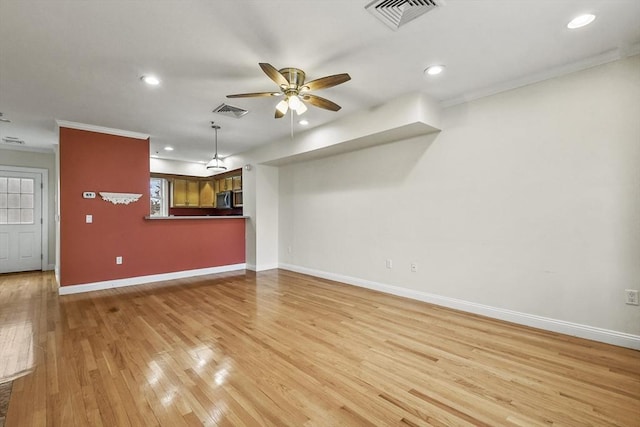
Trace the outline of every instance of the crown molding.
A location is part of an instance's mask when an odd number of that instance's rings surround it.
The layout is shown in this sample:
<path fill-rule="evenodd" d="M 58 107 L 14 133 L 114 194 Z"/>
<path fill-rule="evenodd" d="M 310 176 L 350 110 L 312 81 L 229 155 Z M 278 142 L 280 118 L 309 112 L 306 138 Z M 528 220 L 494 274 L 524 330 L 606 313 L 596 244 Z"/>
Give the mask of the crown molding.
<path fill-rule="evenodd" d="M 12 144 L 8 144 L 0 143 L 0 150 L 20 151 L 25 152 L 31 152 L 51 154 L 55 153 L 55 149 L 53 145 L 49 147 L 32 146 Z"/>
<path fill-rule="evenodd" d="M 452 98 L 443 100 L 440 103 L 441 107 L 446 108 L 472 101 L 543 81 L 602 65 L 636 55 L 640 53 L 640 42 L 632 45 L 621 48 L 613 49 L 591 57 L 565 65 L 555 67 L 539 72 L 473 91 L 468 92 Z"/>
<path fill-rule="evenodd" d="M 56 124 L 58 128 L 67 128 L 88 131 L 132 138 L 146 140 L 150 138 L 150 135 L 136 132 L 117 129 L 93 125 L 74 122 L 62 120 L 55 120 Z"/>

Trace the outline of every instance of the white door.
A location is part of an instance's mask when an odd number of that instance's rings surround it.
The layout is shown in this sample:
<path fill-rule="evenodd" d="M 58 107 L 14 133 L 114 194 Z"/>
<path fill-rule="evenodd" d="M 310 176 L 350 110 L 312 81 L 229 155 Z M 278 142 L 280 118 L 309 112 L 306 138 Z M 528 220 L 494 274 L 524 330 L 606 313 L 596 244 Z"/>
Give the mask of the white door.
<path fill-rule="evenodd" d="M 42 270 L 41 240 L 42 236 L 42 179 L 40 174 L 23 172 L 4 171 L 0 170 L 0 273 L 36 270 Z"/>

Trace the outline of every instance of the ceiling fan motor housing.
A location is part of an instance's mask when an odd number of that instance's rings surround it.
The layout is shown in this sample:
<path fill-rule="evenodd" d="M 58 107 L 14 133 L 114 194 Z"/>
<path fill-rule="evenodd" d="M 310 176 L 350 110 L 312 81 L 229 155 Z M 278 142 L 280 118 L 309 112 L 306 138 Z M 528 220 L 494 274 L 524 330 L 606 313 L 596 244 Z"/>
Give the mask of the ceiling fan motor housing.
<path fill-rule="evenodd" d="M 286 95 L 288 91 L 298 93 L 304 83 L 306 77 L 305 72 L 297 68 L 283 68 L 278 71 L 286 78 L 289 83 L 289 87 L 282 87 L 283 91 L 285 91 Z"/>

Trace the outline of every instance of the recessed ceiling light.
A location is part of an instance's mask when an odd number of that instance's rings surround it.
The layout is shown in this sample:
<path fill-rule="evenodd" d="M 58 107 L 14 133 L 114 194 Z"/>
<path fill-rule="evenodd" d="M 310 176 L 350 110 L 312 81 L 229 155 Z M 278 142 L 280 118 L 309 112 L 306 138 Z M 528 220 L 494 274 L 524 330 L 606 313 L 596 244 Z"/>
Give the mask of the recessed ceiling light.
<path fill-rule="evenodd" d="M 150 85 L 154 86 L 159 85 L 160 81 L 158 78 L 152 75 L 145 75 L 141 77 L 141 80 L 147 84 Z"/>
<path fill-rule="evenodd" d="M 443 72 L 445 67 L 444 65 L 434 65 L 427 67 L 424 71 L 425 74 L 430 76 L 434 76 L 439 74 Z"/>
<path fill-rule="evenodd" d="M 174 149 L 173 147 L 169 146 L 165 146 L 164 149 L 166 151 L 173 151 Z"/>
<path fill-rule="evenodd" d="M 305 126 L 309 124 L 309 121 L 305 119 L 303 119 L 298 122 L 301 125 Z"/>
<path fill-rule="evenodd" d="M 591 14 L 585 14 L 578 16 L 573 19 L 567 24 L 567 28 L 571 29 L 575 29 L 583 27 L 591 23 L 595 20 L 595 15 Z"/>

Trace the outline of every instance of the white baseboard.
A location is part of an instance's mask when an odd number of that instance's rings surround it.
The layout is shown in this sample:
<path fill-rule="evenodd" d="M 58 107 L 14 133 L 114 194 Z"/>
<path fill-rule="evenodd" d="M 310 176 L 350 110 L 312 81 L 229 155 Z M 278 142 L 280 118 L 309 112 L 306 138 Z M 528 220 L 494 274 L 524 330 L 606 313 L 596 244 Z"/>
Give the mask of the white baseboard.
<path fill-rule="evenodd" d="M 271 264 L 261 264 L 256 266 L 256 270 L 254 271 L 264 271 L 268 270 L 277 269 L 279 268 L 279 264 L 275 263 Z"/>
<path fill-rule="evenodd" d="M 142 284 L 176 279 L 204 275 L 233 271 L 242 270 L 246 269 L 246 264 L 242 263 L 240 264 L 228 265 L 198 269 L 158 274 L 120 279 L 75 285 L 63 286 L 59 287 L 59 295 L 64 295 L 94 291 Z"/>
<path fill-rule="evenodd" d="M 289 264 L 280 264 L 279 268 L 326 279 L 366 288 L 382 292 L 459 310 L 488 317 L 559 333 L 634 349 L 640 350 L 640 336 L 545 317 L 480 304 L 400 287 L 317 270 Z"/>
<path fill-rule="evenodd" d="M 247 269 L 253 271 L 257 271 L 255 272 L 270 270 L 279 268 L 279 264 L 275 263 L 271 264 L 262 264 L 258 265 L 252 264 L 247 264 Z"/>

